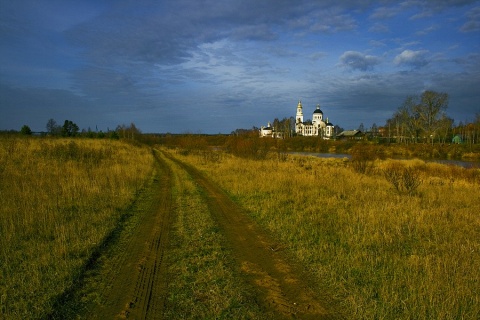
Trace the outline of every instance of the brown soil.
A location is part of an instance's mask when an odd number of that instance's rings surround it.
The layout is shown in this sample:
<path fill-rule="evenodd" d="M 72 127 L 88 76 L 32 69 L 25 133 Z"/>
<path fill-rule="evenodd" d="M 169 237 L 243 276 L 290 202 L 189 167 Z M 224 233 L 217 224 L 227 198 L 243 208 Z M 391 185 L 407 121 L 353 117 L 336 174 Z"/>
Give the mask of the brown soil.
<path fill-rule="evenodd" d="M 171 183 L 171 172 L 163 161 L 157 158 L 159 174 L 154 182 L 156 186 L 153 193 L 147 196 L 149 203 L 141 214 L 141 220 L 123 243 L 119 243 L 121 250 L 115 250 L 119 253 L 113 256 L 113 261 L 108 268 L 111 273 L 101 281 L 106 283 L 101 299 L 104 303 L 96 305 L 94 309 L 89 312 L 89 318 L 94 319 L 128 318 L 137 319 L 152 319 L 161 318 L 166 292 L 167 280 L 165 276 L 166 272 L 166 265 L 163 258 L 168 244 L 168 237 L 170 225 L 170 214 L 172 210 Z"/>
<path fill-rule="evenodd" d="M 113 249 L 107 251 L 105 261 L 98 259 L 98 264 L 107 264 L 93 275 L 86 275 L 85 286 L 89 285 L 91 289 L 78 289 L 70 299 L 79 300 L 96 295 L 96 302 L 81 307 L 89 319 L 97 319 L 127 318 L 134 319 L 161 319 L 167 290 L 167 276 L 164 254 L 168 246 L 169 229 L 171 225 L 170 213 L 173 211 L 171 170 L 163 160 L 157 159 L 159 173 L 154 193 L 144 196 L 149 199 L 148 204 L 139 215 L 138 222 L 132 226 L 116 242 Z M 341 317 L 326 308 L 327 302 L 311 290 L 311 283 L 303 268 L 287 256 L 286 250 L 255 224 L 240 207 L 236 204 L 218 187 L 196 169 L 171 158 L 189 173 L 204 191 L 205 200 L 213 217 L 225 236 L 238 264 L 240 271 L 256 290 L 257 301 L 270 314 L 276 314 L 275 318 L 326 319 L 335 319 Z"/>

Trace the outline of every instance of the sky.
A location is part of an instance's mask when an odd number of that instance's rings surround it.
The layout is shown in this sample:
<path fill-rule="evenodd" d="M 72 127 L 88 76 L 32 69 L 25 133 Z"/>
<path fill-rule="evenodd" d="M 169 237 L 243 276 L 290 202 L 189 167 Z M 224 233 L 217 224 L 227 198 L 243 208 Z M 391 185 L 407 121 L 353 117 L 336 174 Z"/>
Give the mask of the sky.
<path fill-rule="evenodd" d="M 110 131 L 120 125 L 134 123 L 143 133 L 229 133 L 240 128 L 261 127 L 271 121 L 295 116 L 298 100 L 302 101 L 305 121 L 310 118 L 318 103 L 328 121 L 345 129 L 383 125 L 409 96 L 419 95 L 427 89 L 449 94 L 447 114 L 457 123 L 471 121 L 480 110 L 480 1 L 458 0 L 419 1 L 357 0 L 151 0 L 0 0 L 0 130 L 18 130 L 26 124 L 34 131 L 45 131 L 48 120 L 53 119 L 61 126 L 66 119 L 74 122 L 82 129 Z"/>

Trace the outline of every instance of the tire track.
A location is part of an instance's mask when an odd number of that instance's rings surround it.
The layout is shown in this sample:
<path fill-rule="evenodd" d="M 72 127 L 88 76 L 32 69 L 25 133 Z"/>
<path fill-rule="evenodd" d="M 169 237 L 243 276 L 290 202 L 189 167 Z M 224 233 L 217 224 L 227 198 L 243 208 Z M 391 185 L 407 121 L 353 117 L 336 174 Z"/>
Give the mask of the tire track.
<path fill-rule="evenodd" d="M 246 279 L 256 287 L 259 301 L 269 313 L 277 314 L 277 318 L 326 319 L 338 319 L 342 317 L 338 314 L 327 309 L 328 299 L 320 299 L 309 287 L 308 278 L 300 266 L 292 262 L 282 251 L 282 247 L 276 243 L 247 216 L 240 207 L 236 204 L 217 186 L 195 168 L 176 159 L 169 155 L 165 155 L 171 160 L 178 164 L 188 172 L 204 192 L 204 197 L 210 211 L 227 238 L 240 268 Z"/>
<path fill-rule="evenodd" d="M 165 249 L 167 248 L 170 225 L 170 214 L 173 204 L 171 192 L 172 186 L 172 175 L 169 166 L 155 153 L 157 174 L 154 182 L 155 186 L 146 197 L 149 204 L 143 211 L 138 224 L 128 237 L 119 246 L 113 256 L 107 280 L 101 279 L 107 284 L 101 294 L 103 303 L 95 307 L 87 318 L 94 319 L 129 318 L 136 319 L 161 319 L 166 295 L 166 287 L 167 281 L 166 276 Z"/>

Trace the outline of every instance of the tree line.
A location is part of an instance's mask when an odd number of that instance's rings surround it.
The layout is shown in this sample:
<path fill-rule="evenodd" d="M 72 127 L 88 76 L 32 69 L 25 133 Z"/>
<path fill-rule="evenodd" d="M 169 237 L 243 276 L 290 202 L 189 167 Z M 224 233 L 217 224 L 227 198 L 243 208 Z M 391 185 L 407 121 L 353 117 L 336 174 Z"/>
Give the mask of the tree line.
<path fill-rule="evenodd" d="M 408 96 L 403 103 L 396 111 L 391 118 L 387 119 L 384 129 L 384 137 L 393 138 L 396 142 L 403 143 L 437 143 L 466 142 L 471 144 L 478 143 L 480 136 L 480 114 L 476 114 L 474 122 L 466 124 L 461 122 L 456 126 L 454 126 L 454 119 L 447 116 L 446 112 L 449 98 L 447 93 L 441 93 L 433 91 L 425 91 L 419 96 Z"/>
<path fill-rule="evenodd" d="M 115 130 L 107 130 L 107 132 L 96 130 L 94 131 L 90 128 L 80 130 L 77 124 L 70 120 L 65 120 L 62 126 L 60 125 L 52 118 L 47 121 L 45 132 L 41 132 L 38 134 L 44 135 L 62 137 L 82 137 L 95 138 L 128 139 L 135 140 L 142 134 L 141 130 L 133 123 L 129 125 L 122 124 L 117 126 Z M 24 135 L 32 135 L 34 133 L 28 125 L 23 125 L 20 130 L 20 133 Z"/>

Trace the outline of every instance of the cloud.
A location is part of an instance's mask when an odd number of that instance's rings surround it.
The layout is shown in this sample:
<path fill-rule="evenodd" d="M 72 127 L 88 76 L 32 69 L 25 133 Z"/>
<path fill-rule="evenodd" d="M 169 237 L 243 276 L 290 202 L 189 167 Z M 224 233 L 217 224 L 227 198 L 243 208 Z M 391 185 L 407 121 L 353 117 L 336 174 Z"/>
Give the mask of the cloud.
<path fill-rule="evenodd" d="M 415 51 L 409 50 L 404 50 L 404 51 L 395 57 L 393 62 L 397 65 L 404 65 L 412 67 L 416 69 L 418 69 L 425 66 L 429 63 L 425 56 L 429 52 L 426 50 Z"/>
<path fill-rule="evenodd" d="M 358 25 L 355 19 L 349 14 L 345 14 L 335 13 L 331 14 L 328 12 L 321 12 L 321 17 L 318 18 L 314 17 L 311 22 L 310 31 L 314 32 L 329 33 L 335 33 L 343 31 L 350 31 L 356 29 Z"/>
<path fill-rule="evenodd" d="M 416 35 L 419 36 L 425 36 L 439 29 L 439 26 L 437 25 L 433 25 L 421 30 L 416 32 Z"/>
<path fill-rule="evenodd" d="M 465 32 L 473 32 L 480 31 L 480 6 L 472 9 L 465 14 L 468 20 L 465 23 L 460 29 L 460 31 Z"/>
<path fill-rule="evenodd" d="M 358 70 L 363 71 L 372 70 L 374 66 L 380 63 L 380 59 L 377 57 L 369 55 L 365 55 L 359 52 L 355 51 L 345 51 L 340 58 L 340 63 L 344 66 L 353 70 Z"/>
<path fill-rule="evenodd" d="M 238 40 L 246 40 L 244 39 L 253 40 L 268 41 L 277 39 L 277 35 L 272 31 L 270 27 L 264 24 L 259 25 L 251 26 L 241 26 L 232 31 L 231 35 L 233 39 Z"/>
<path fill-rule="evenodd" d="M 390 31 L 389 27 L 384 24 L 379 23 L 375 23 L 372 27 L 369 28 L 369 32 L 380 33 L 386 33 L 390 32 Z"/>
<path fill-rule="evenodd" d="M 370 19 L 389 19 L 395 16 L 400 12 L 400 8 L 398 7 L 393 7 L 389 8 L 385 7 L 380 7 L 376 9 L 375 9 L 373 13 L 370 15 Z"/>

